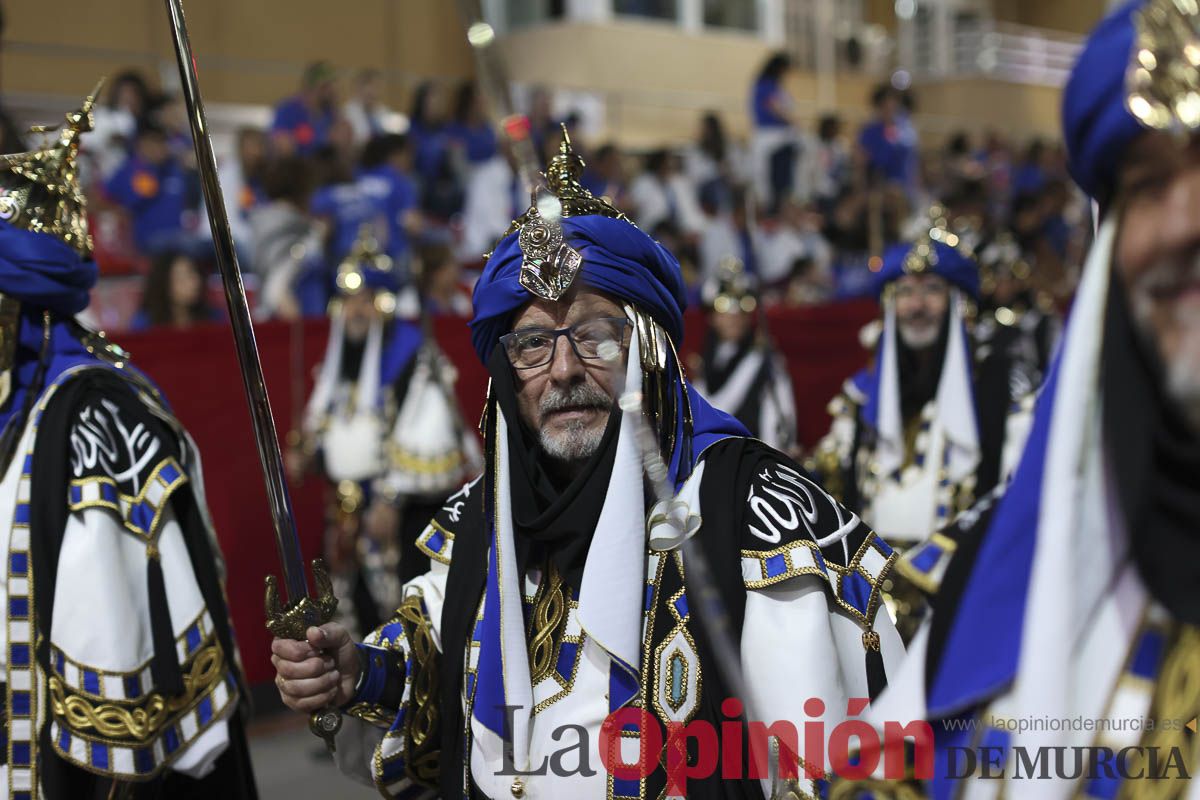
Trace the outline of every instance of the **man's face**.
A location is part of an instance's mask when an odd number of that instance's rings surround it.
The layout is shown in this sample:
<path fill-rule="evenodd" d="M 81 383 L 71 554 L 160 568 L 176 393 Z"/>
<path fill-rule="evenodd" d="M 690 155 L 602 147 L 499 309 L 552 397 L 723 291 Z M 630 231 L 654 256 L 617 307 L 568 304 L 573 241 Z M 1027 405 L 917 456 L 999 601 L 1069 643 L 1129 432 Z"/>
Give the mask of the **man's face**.
<path fill-rule="evenodd" d="M 898 279 L 894 284 L 896 316 L 899 334 L 905 345 L 916 350 L 928 348 L 937 341 L 949 304 L 949 289 L 946 281 L 936 274 L 922 274 L 906 275 Z"/>
<path fill-rule="evenodd" d="M 1133 143 L 1122 162 L 1118 173 L 1116 198 L 1122 210 L 1116 252 L 1116 266 L 1128 289 L 1135 322 L 1144 335 L 1155 344 L 1165 366 L 1168 394 L 1178 403 L 1196 431 L 1200 431 L 1200 213 L 1200 143 L 1194 138 L 1183 148 L 1165 133 L 1146 133 Z"/>
<path fill-rule="evenodd" d="M 368 290 L 364 290 L 347 296 L 343 298 L 343 312 L 345 323 L 345 334 L 348 340 L 355 342 L 365 341 L 372 323 L 378 315 L 374 300 L 374 293 Z"/>
<path fill-rule="evenodd" d="M 710 323 L 718 339 L 722 342 L 740 342 L 751 328 L 751 316 L 739 310 L 721 313 L 714 313 L 710 315 Z"/>
<path fill-rule="evenodd" d="M 550 457 L 565 462 L 579 462 L 593 455 L 600 445 L 612 406 L 622 388 L 625 357 L 611 360 L 579 358 L 564 336 L 556 340 L 551 361 L 544 366 L 513 371 L 517 376 L 518 405 L 521 416 L 530 429 L 538 432 L 541 445 Z M 588 290 L 581 290 L 572 299 L 556 302 L 537 300 L 526 305 L 517 315 L 513 324 L 513 332 L 533 329 L 559 329 L 606 317 L 624 318 L 625 314 L 619 305 L 604 295 Z"/>

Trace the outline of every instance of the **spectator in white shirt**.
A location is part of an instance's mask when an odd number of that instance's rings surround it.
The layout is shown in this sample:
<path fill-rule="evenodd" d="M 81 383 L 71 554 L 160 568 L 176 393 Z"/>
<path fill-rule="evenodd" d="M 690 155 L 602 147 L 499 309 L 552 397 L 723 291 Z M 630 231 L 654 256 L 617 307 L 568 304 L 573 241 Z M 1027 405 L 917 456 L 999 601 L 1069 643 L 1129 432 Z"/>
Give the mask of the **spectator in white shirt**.
<path fill-rule="evenodd" d="M 396 114 L 382 102 L 383 86 L 382 74 L 378 69 L 368 68 L 360 71 L 355 77 L 353 95 L 343 106 L 342 114 L 353 130 L 355 144 L 361 147 L 370 139 L 385 133 L 398 133 L 403 131 L 393 129 L 397 126 L 391 123 Z"/>
<path fill-rule="evenodd" d="M 635 221 L 642 230 L 651 231 L 666 223 L 670 223 L 684 235 L 698 235 L 704 227 L 704 216 L 700 209 L 695 186 L 679 170 L 676 156 L 667 150 L 659 150 L 648 155 L 645 162 L 646 170 L 630 184 L 629 196 Z"/>

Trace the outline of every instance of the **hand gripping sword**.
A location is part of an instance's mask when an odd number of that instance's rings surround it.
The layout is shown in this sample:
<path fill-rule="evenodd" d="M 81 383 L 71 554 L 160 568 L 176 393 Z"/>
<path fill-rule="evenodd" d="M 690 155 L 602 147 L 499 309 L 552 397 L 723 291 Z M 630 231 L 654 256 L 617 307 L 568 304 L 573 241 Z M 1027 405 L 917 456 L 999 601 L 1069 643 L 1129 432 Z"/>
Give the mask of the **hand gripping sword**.
<path fill-rule="evenodd" d="M 211 229 L 212 237 L 234 334 L 237 355 L 268 496 L 279 557 L 283 573 L 286 603 L 281 603 L 275 576 L 266 577 L 266 601 L 267 627 L 275 636 L 303 641 L 308 627 L 325 623 L 332 617 L 337 605 L 327 567 L 320 558 L 312 562 L 313 576 L 318 593 L 315 598 L 309 595 L 302 554 L 279 445 L 228 218 L 218 178 L 218 173 L 184 16 L 181 0 L 165 0 Z M 316 712 L 310 719 L 310 728 L 331 746 L 342 719 L 336 709 Z"/>

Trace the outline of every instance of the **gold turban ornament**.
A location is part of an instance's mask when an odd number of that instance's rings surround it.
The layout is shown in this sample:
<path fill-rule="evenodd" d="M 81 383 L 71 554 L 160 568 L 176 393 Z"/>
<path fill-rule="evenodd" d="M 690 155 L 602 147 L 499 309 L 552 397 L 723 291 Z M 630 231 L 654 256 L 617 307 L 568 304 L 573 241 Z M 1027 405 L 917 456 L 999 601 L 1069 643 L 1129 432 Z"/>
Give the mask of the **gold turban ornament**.
<path fill-rule="evenodd" d="M 1135 14 L 1136 32 L 1132 58 L 1126 74 L 1127 95 L 1126 105 L 1131 114 L 1145 127 L 1177 133 L 1191 132 L 1200 127 L 1200 0 L 1149 0 Z"/>
<path fill-rule="evenodd" d="M 94 122 L 92 112 L 97 94 L 103 84 L 102 79 L 80 108 L 65 115 L 65 125 L 55 128 L 36 126 L 30 129 L 31 134 L 46 134 L 56 130 L 58 135 L 40 150 L 0 156 L 0 219 L 11 226 L 56 237 L 86 258 L 92 254 L 92 241 L 88 229 L 85 198 L 79 186 L 77 161 L 80 135 L 93 129 Z"/>

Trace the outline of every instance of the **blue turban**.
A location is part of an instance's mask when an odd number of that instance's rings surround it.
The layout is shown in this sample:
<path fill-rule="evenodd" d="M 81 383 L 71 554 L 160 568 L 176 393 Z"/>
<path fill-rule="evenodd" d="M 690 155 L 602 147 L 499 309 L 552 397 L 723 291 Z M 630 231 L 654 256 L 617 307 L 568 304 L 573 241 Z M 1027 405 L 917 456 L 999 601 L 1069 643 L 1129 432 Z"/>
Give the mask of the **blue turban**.
<path fill-rule="evenodd" d="M 85 309 L 89 302 L 89 294 L 97 279 L 98 270 L 93 260 L 82 257 L 77 250 L 50 234 L 33 232 L 0 222 L 0 293 L 18 300 L 31 308 L 46 309 L 69 317 Z"/>
<path fill-rule="evenodd" d="M 1062 113 L 1069 172 L 1080 187 L 1092 198 L 1103 198 L 1110 194 L 1114 184 L 1117 164 L 1129 143 L 1145 130 L 1126 108 L 1126 73 L 1133 50 L 1135 34 L 1134 14 L 1143 4 L 1141 0 L 1135 0 L 1121 6 L 1099 24 L 1089 37 L 1075 64 L 1063 95 Z"/>
<path fill-rule="evenodd" d="M 940 242 L 932 242 L 937 258 L 937 264 L 926 270 L 924 274 L 936 274 L 961 289 L 974 299 L 978 299 L 980 287 L 978 267 L 975 261 L 955 248 Z M 902 243 L 891 246 L 884 254 L 883 265 L 876 278 L 876 293 L 881 293 L 886 286 L 907 274 L 904 268 L 904 262 L 909 254 L 916 245 L 912 243 Z"/>
<path fill-rule="evenodd" d="M 582 255 L 582 266 L 576 280 L 587 287 L 605 292 L 630 303 L 649 314 L 666 332 L 678 348 L 683 338 L 683 311 L 686 306 L 685 290 L 678 261 L 659 243 L 627 221 L 595 215 L 561 219 L 565 241 Z M 500 336 L 508 332 L 512 314 L 528 301 L 536 298 L 518 282 L 523 256 L 518 243 L 518 233 L 513 233 L 501 241 L 488 261 L 474 289 L 473 300 L 475 315 L 470 324 L 473 346 L 485 365 Z"/>
<path fill-rule="evenodd" d="M 360 269 L 363 280 L 362 288 L 374 291 L 384 291 L 395 293 L 399 291 L 400 286 L 398 277 L 393 270 L 382 270 L 364 267 Z"/>

